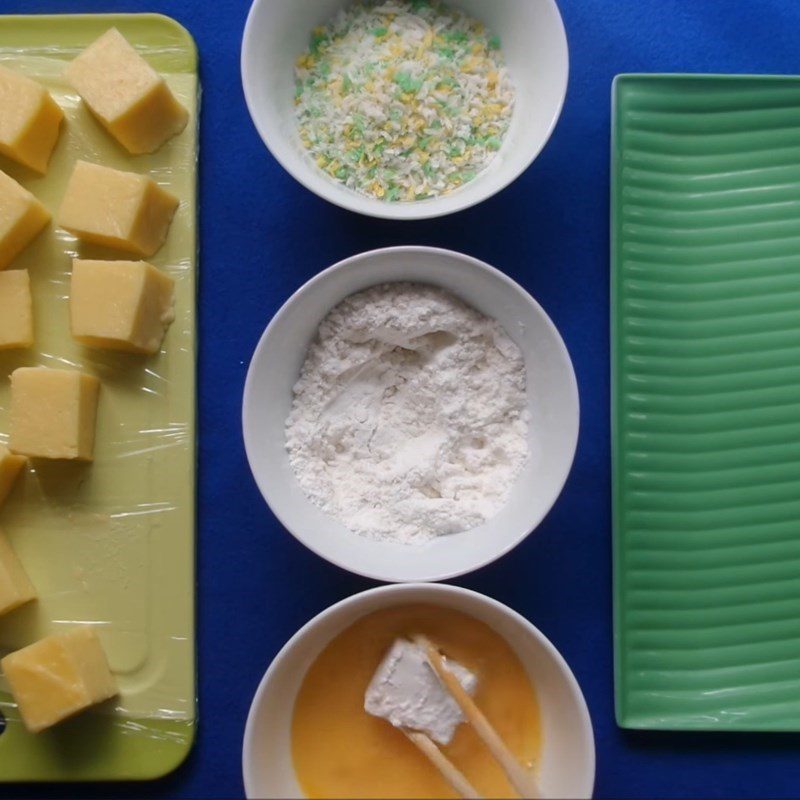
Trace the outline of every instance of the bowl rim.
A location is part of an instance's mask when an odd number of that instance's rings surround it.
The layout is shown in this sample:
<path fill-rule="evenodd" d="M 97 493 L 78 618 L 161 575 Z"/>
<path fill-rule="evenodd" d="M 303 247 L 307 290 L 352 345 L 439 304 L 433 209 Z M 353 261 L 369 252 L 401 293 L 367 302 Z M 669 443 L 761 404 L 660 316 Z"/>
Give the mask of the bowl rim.
<path fill-rule="evenodd" d="M 504 191 L 522 175 L 538 157 L 549 142 L 562 114 L 569 86 L 570 70 L 569 43 L 562 15 L 556 0 L 539 0 L 550 6 L 555 15 L 564 45 L 563 75 L 559 98 L 546 131 L 538 147 L 532 149 L 529 158 L 522 159 L 519 166 L 489 191 L 463 195 L 458 191 L 426 200 L 409 202 L 391 203 L 360 196 L 352 190 L 345 192 L 336 191 L 338 185 L 322 175 L 317 176 L 311 169 L 295 168 L 272 147 L 266 125 L 263 125 L 258 114 L 254 88 L 256 79 L 249 67 L 249 53 L 256 45 L 254 37 L 255 20 L 259 7 L 271 0 L 252 0 L 243 31 L 240 48 L 240 71 L 243 93 L 250 118 L 260 138 L 270 154 L 287 173 L 306 189 L 322 199 L 340 208 L 372 218 L 405 221 L 414 221 L 444 217 L 473 207 Z M 311 179 L 312 175 L 321 179 L 318 183 Z M 481 181 L 480 173 L 474 180 Z M 367 201 L 368 206 L 358 201 Z"/>
<path fill-rule="evenodd" d="M 495 562 L 516 548 L 535 531 L 547 516 L 562 494 L 573 466 L 580 436 L 581 415 L 579 390 L 575 370 L 568 349 L 556 326 L 545 310 L 527 290 L 500 270 L 481 260 L 462 253 L 444 248 L 415 245 L 402 245 L 370 250 L 342 259 L 313 276 L 290 295 L 273 316 L 263 332 L 253 352 L 248 368 L 243 392 L 241 421 L 245 452 L 251 474 L 268 508 L 282 526 L 300 543 L 320 558 L 350 573 L 374 580 L 396 583 L 422 583 L 448 580 L 470 574 Z M 252 428 L 250 421 L 256 413 L 251 399 L 256 371 L 255 365 L 262 357 L 272 330 L 293 310 L 292 306 L 304 292 L 327 279 L 332 273 L 385 254 L 399 254 L 415 256 L 442 255 L 462 261 L 504 283 L 525 298 L 550 331 L 566 366 L 566 377 L 575 409 L 575 428 L 572 440 L 564 443 L 567 453 L 563 474 L 559 476 L 559 488 L 538 515 L 532 516 L 519 535 L 487 558 L 481 558 L 471 566 L 434 573 L 429 576 L 404 579 L 392 579 L 379 572 L 346 563 L 343 559 L 323 553 L 287 523 L 279 505 L 270 500 L 273 492 L 254 467 L 254 456 L 249 432 Z M 386 282 L 377 278 L 374 285 Z"/>
<path fill-rule="evenodd" d="M 584 694 L 571 668 L 560 652 L 545 634 L 522 614 L 509 606 L 481 592 L 449 584 L 417 582 L 413 583 L 393 584 L 371 588 L 346 597 L 325 608 L 305 623 L 290 637 L 273 658 L 259 683 L 249 708 L 242 741 L 242 771 L 246 798 L 256 797 L 252 779 L 253 771 L 251 754 L 254 744 L 256 718 L 270 682 L 282 664 L 289 658 L 292 651 L 308 634 L 328 621 L 331 616 L 349 607 L 357 608 L 372 598 L 398 596 L 398 605 L 403 595 L 412 594 L 420 590 L 457 598 L 467 597 L 470 601 L 484 604 L 522 626 L 526 633 L 538 641 L 555 664 L 573 699 L 581 721 L 581 728 L 589 746 L 589 757 L 586 769 L 589 784 L 586 796 L 592 797 L 596 778 L 596 745 L 592 720 Z M 506 640 L 516 654 L 514 643 Z M 355 617 L 350 624 L 360 619 L 361 615 Z M 434 598 L 427 603 L 437 604 Z"/>

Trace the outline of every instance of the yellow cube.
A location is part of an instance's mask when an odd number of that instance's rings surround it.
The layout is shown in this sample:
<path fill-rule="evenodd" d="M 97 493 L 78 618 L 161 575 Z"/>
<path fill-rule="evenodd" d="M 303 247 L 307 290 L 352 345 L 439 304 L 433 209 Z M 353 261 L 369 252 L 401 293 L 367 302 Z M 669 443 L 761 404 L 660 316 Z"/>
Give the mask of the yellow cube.
<path fill-rule="evenodd" d="M 33 239 L 50 221 L 51 215 L 40 201 L 8 175 L 0 171 L 0 270 L 4 269 Z"/>
<path fill-rule="evenodd" d="M 0 350 L 30 347 L 34 342 L 32 300 L 29 275 L 26 270 L 9 270 L 0 272 Z"/>
<path fill-rule="evenodd" d="M 0 506 L 2 506 L 10 492 L 22 469 L 27 462 L 27 458 L 10 452 L 5 446 L 0 445 Z"/>
<path fill-rule="evenodd" d="M 66 78 L 81 96 L 93 114 L 117 141 L 132 154 L 151 153 L 186 127 L 189 113 L 175 98 L 166 83 L 136 51 L 117 29 L 111 28 L 77 57 L 66 69 Z"/>
<path fill-rule="evenodd" d="M 160 187 L 148 176 L 116 170 L 82 161 L 78 161 L 70 178 L 59 213 L 59 225 L 82 240 L 129 251 L 145 257 L 153 255 L 164 243 L 173 217 L 179 203 L 177 198 Z"/>
<path fill-rule="evenodd" d="M 151 354 L 158 351 L 169 326 L 174 319 L 174 281 L 147 262 L 81 260 L 76 258 L 73 262 L 70 303 L 71 330 L 74 338 L 88 346 Z"/>
<path fill-rule="evenodd" d="M 0 66 L 0 153 L 42 174 L 46 172 L 49 160 L 58 138 L 61 122 L 64 116 L 63 111 L 41 84 L 21 74 Z"/>
<path fill-rule="evenodd" d="M 17 368 L 11 375 L 10 448 L 13 452 L 35 458 L 58 459 L 92 460 L 93 454 L 99 381 L 95 377 L 76 371 L 36 367 L 38 368 Z"/>
<path fill-rule="evenodd" d="M 7 613 L 36 598 L 36 591 L 23 567 L 4 535 L 0 532 L 0 615 Z"/>
<path fill-rule="evenodd" d="M 26 728 L 33 733 L 38 733 L 92 706 L 115 696 L 118 690 L 100 641 L 91 628 L 81 627 L 62 634 L 54 634 L 6 656 L 0 663 Z"/>

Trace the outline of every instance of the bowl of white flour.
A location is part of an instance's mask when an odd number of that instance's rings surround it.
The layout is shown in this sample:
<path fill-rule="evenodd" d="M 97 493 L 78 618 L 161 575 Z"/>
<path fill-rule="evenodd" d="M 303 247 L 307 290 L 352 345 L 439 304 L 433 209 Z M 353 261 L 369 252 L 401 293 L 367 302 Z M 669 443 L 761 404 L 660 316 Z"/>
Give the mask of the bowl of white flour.
<path fill-rule="evenodd" d="M 296 538 L 320 556 L 350 571 L 382 581 L 437 581 L 470 572 L 506 554 L 536 528 L 560 494 L 572 464 L 578 437 L 579 409 L 576 379 L 565 345 L 546 313 L 520 286 L 490 265 L 451 251 L 420 247 L 398 247 L 361 254 L 328 268 L 297 291 L 277 313 L 258 344 L 248 372 L 243 401 L 243 428 L 247 456 L 256 482 L 274 515 Z"/>

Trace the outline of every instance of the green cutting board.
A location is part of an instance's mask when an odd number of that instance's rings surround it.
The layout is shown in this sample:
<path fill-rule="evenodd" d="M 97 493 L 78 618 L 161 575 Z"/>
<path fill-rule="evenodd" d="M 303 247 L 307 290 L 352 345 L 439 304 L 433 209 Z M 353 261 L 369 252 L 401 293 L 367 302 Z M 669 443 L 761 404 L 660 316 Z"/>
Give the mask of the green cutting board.
<path fill-rule="evenodd" d="M 119 698 L 36 737 L 25 732 L 4 680 L 0 679 L 0 711 L 6 722 L 0 738 L 0 781 L 154 779 L 182 763 L 192 744 L 196 719 L 194 626 L 195 496 L 195 341 L 197 98 L 197 52 L 189 34 L 171 18 L 149 15 L 0 16 L 0 63 L 42 81 L 65 110 L 67 121 L 45 178 L 0 158 L 0 167 L 36 194 L 53 213 L 57 210 L 73 165 L 80 158 L 120 169 L 150 174 L 181 199 L 166 245 L 150 261 L 176 279 L 176 317 L 159 354 L 151 358 L 84 348 L 71 340 L 67 318 L 71 257 L 126 258 L 122 253 L 84 245 L 52 224 L 9 268 L 28 268 L 33 288 L 36 340 L 33 350 L 0 352 L 0 441 L 8 441 L 9 372 L 20 366 L 38 365 L 83 369 L 101 378 L 95 461 L 90 465 L 57 462 L 33 464 L 26 472 L 0 513 L 0 523 L 39 591 L 39 601 L 0 619 L 0 655 L 76 624 L 92 624 L 101 637 L 120 688 Z M 65 64 L 113 24 L 168 81 L 193 118 L 185 131 L 153 155 L 130 157 L 102 129 L 61 77 Z"/>
<path fill-rule="evenodd" d="M 800 77 L 625 75 L 614 81 L 612 120 L 612 357 L 616 712 L 619 725 L 631 728 L 800 731 Z"/>

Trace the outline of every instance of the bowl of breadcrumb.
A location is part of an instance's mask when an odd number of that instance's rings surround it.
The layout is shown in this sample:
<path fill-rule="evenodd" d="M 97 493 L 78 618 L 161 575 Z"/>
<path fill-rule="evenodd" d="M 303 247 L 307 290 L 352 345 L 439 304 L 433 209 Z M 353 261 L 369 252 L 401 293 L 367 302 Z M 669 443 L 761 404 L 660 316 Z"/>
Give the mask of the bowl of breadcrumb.
<path fill-rule="evenodd" d="M 248 108 L 259 135 L 276 160 L 306 188 L 338 206 L 373 217 L 408 220 L 438 217 L 473 206 L 502 190 L 525 171 L 545 146 L 560 116 L 568 83 L 569 61 L 566 34 L 555 0 L 368 0 L 315 0 L 254 0 L 245 27 L 241 56 L 242 81 Z"/>

